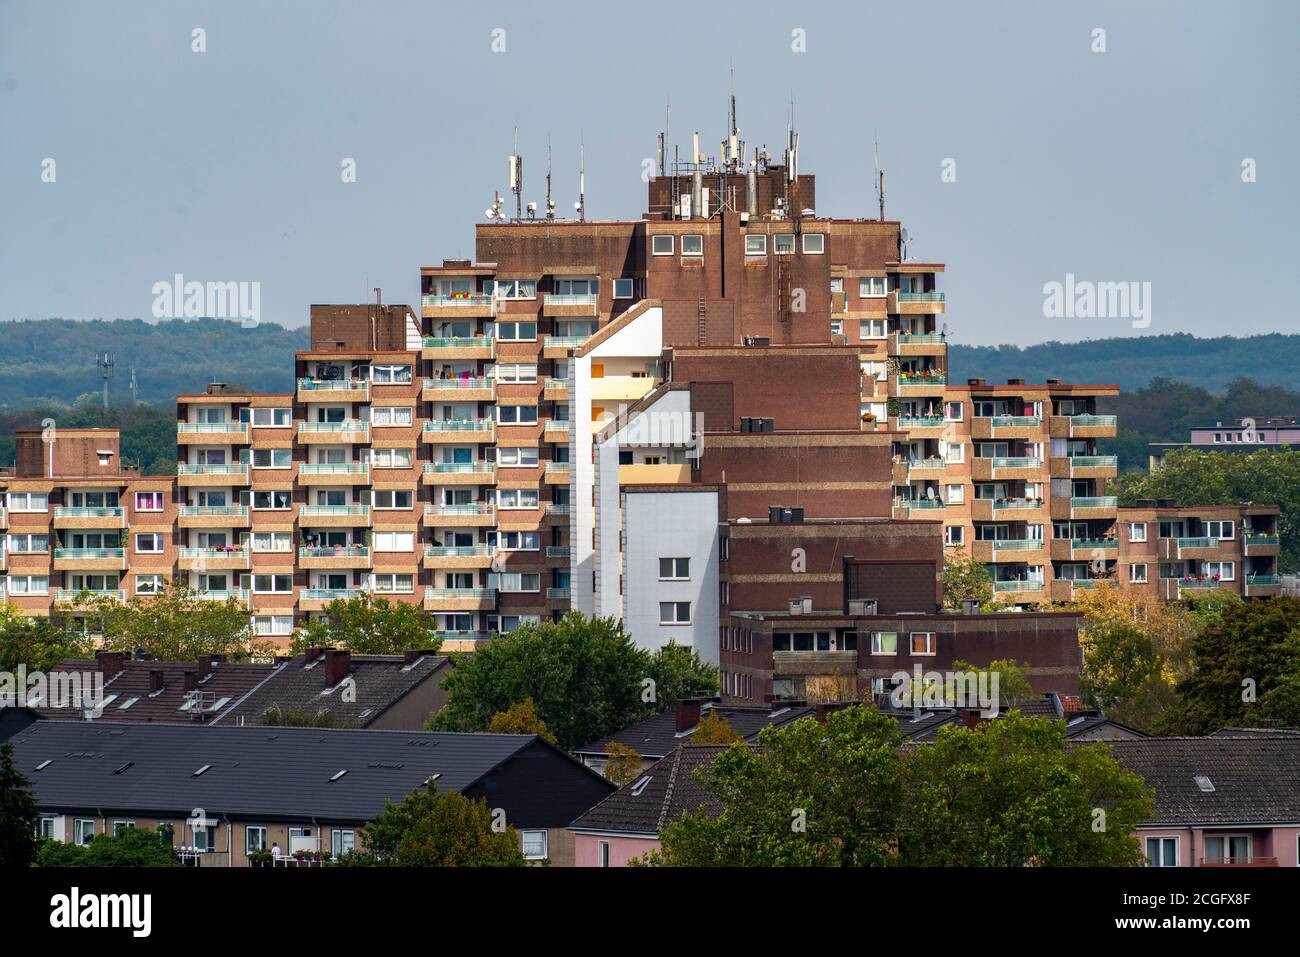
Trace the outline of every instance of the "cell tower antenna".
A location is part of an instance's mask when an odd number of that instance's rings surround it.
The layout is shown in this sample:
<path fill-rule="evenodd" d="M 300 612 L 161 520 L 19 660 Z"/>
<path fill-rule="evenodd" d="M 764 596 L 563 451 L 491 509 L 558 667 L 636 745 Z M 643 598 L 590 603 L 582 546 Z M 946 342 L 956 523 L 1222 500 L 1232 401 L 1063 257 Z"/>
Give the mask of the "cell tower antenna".
<path fill-rule="evenodd" d="M 133 365 L 131 368 L 131 376 L 129 385 L 132 396 L 132 403 L 138 403 L 138 383 L 136 369 Z"/>
<path fill-rule="evenodd" d="M 876 189 L 878 196 L 879 221 L 884 221 L 884 204 L 885 200 L 884 187 L 884 171 L 880 168 L 879 156 L 878 135 L 875 139 L 875 145 L 874 149 L 875 155 Z"/>
<path fill-rule="evenodd" d="M 514 132 L 514 150 L 510 156 L 509 161 L 510 189 L 515 193 L 517 210 L 516 220 L 523 220 L 523 202 L 522 197 L 523 183 L 522 158 L 518 152 L 518 131 L 516 126 Z"/>
<path fill-rule="evenodd" d="M 102 381 L 102 405 L 106 411 L 109 407 L 109 381 L 114 373 L 114 355 L 107 352 L 96 356 L 96 363 L 99 369 Z"/>
<path fill-rule="evenodd" d="M 552 170 L 551 147 L 550 135 L 548 134 L 546 189 L 546 216 L 547 220 L 554 220 L 555 216 L 555 208 L 552 196 Z"/>
<path fill-rule="evenodd" d="M 579 221 L 585 221 L 585 141 L 580 146 L 579 198 L 575 205 L 579 217 Z"/>

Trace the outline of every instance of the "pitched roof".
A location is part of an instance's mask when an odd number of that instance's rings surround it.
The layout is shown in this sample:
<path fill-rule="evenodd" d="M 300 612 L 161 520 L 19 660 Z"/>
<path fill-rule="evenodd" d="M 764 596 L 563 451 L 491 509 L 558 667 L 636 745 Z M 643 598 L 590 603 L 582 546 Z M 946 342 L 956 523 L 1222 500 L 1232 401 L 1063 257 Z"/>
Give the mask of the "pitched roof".
<path fill-rule="evenodd" d="M 451 662 L 447 656 L 424 655 L 410 663 L 401 655 L 351 655 L 349 676 L 355 683 L 350 702 L 339 692 L 341 682 L 326 686 L 324 657 L 309 658 L 301 654 L 276 667 L 265 679 L 232 704 L 214 723 L 229 724 L 260 724 L 263 714 L 272 707 L 311 714 L 326 710 L 332 713 L 336 726 L 364 728 L 425 681 L 444 669 Z"/>
<path fill-rule="evenodd" d="M 130 723 L 189 722 L 201 717 L 209 721 L 221 715 L 274 671 L 275 666 L 270 664 L 235 664 L 215 660 L 208 674 L 202 662 L 140 660 L 130 659 L 122 662 L 121 670 L 104 682 L 103 719 Z M 100 664 L 94 659 L 68 659 L 59 663 L 54 670 L 67 673 L 74 672 L 89 676 L 99 673 Z M 32 709 L 45 719 L 82 721 L 83 717 L 79 707 L 39 707 Z M 200 711 L 187 706 L 191 697 L 185 688 L 187 672 L 192 674 L 195 690 L 201 692 Z M 151 673 L 155 671 L 162 671 L 162 691 L 151 693 Z"/>
<path fill-rule="evenodd" d="M 1263 728 L 1225 727 L 1212 733 L 1210 737 L 1300 737 L 1300 729 L 1284 728 Z"/>
<path fill-rule="evenodd" d="M 1146 824 L 1256 824 L 1300 822 L 1300 737 L 1215 737 L 1201 738 L 1162 737 L 1107 742 L 1112 753 L 1121 764 L 1143 777 L 1156 794 L 1156 818 Z M 1204 788 L 1198 778 L 1206 778 L 1212 790 Z"/>
<path fill-rule="evenodd" d="M 715 816 L 722 811 L 721 805 L 695 778 L 695 770 L 711 765 L 728 745 L 695 745 L 679 743 L 673 751 L 574 821 L 571 827 L 575 829 L 648 835 L 657 835 L 661 829 L 686 814 L 701 811 Z"/>
<path fill-rule="evenodd" d="M 188 817 L 196 807 L 209 814 L 278 819 L 366 820 L 383 809 L 386 800 L 399 801 L 436 775 L 439 789 L 463 791 L 507 761 L 534 746 L 555 750 L 533 735 L 473 734 L 360 730 L 38 721 L 12 738 L 16 767 L 27 777 L 42 808 L 69 810 L 78 809 Z"/>
<path fill-rule="evenodd" d="M 608 753 L 609 743 L 615 742 L 634 749 L 645 758 L 658 758 L 671 754 L 682 741 L 689 741 L 695 727 L 679 734 L 676 729 L 676 713 L 672 709 L 650 717 L 604 738 L 590 743 L 575 750 L 578 755 L 603 755 Z M 701 717 L 711 713 L 725 720 L 742 739 L 753 740 L 766 726 L 779 727 L 801 718 L 814 716 L 814 709 L 803 705 L 795 706 L 756 707 L 705 702 L 702 707 Z"/>

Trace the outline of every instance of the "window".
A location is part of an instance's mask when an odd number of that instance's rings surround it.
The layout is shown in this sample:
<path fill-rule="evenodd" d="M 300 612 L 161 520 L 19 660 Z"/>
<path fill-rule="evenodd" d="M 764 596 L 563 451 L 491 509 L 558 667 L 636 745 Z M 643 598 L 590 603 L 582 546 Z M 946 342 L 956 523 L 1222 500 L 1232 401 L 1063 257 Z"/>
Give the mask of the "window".
<path fill-rule="evenodd" d="M 410 426 L 413 421 L 413 409 L 409 407 L 373 407 L 371 417 L 371 426 Z"/>
<path fill-rule="evenodd" d="M 355 850 L 355 831 L 350 829 L 342 829 L 334 828 L 331 833 L 331 854 L 336 858 Z"/>
<path fill-rule="evenodd" d="M 659 558 L 659 580 L 689 580 L 690 576 L 689 567 L 690 558 Z"/>
<path fill-rule="evenodd" d="M 388 573 L 374 574 L 372 578 L 372 589 L 378 593 L 410 593 L 414 591 L 414 579 L 412 574 Z"/>
<path fill-rule="evenodd" d="M 1223 540 L 1231 540 L 1234 536 L 1234 521 L 1210 521 L 1206 523 L 1208 537 Z"/>
<path fill-rule="evenodd" d="M 43 553 L 49 551 L 49 534 L 35 533 L 26 534 L 11 534 L 8 538 L 8 548 L 9 552 L 33 553 Z"/>
<path fill-rule="evenodd" d="M 681 236 L 681 254 L 684 256 L 698 257 L 703 255 L 703 236 L 698 234 L 689 234 Z"/>
<path fill-rule="evenodd" d="M 95 821 L 92 819 L 75 819 L 74 824 L 73 835 L 74 843 L 81 846 L 85 846 L 89 844 L 95 835 Z"/>
<path fill-rule="evenodd" d="M 15 492 L 11 491 L 7 495 L 8 510 L 12 512 L 43 512 L 48 510 L 48 494 L 43 492 Z"/>
<path fill-rule="evenodd" d="M 936 652 L 936 635 L 932 632 L 911 632 L 910 636 L 911 654 L 925 656 L 933 656 Z"/>
<path fill-rule="evenodd" d="M 532 341 L 536 340 L 537 328 L 536 321 L 510 321 L 497 323 L 497 338 L 504 341 Z"/>
<path fill-rule="evenodd" d="M 537 364 L 499 364 L 496 368 L 496 378 L 499 383 L 532 383 L 537 381 Z"/>
<path fill-rule="evenodd" d="M 495 587 L 499 592 L 514 593 L 540 592 L 540 573 L 501 573 L 489 575 L 490 587 Z"/>
<path fill-rule="evenodd" d="M 859 298 L 879 298 L 886 296 L 885 277 L 860 277 L 859 282 Z"/>
<path fill-rule="evenodd" d="M 1220 834 L 1214 835 L 1206 834 L 1203 839 L 1203 848 L 1206 863 L 1225 863 L 1248 862 L 1252 855 L 1252 843 L 1250 834 Z"/>
<path fill-rule="evenodd" d="M 136 827 L 135 821 L 130 820 L 115 820 L 113 823 L 113 837 L 119 837 L 127 831 Z"/>
<path fill-rule="evenodd" d="M 406 384 L 412 382 L 412 369 L 410 365 L 397 365 L 376 365 L 371 367 L 371 381 L 376 384 Z"/>
<path fill-rule="evenodd" d="M 659 602 L 661 625 L 690 624 L 690 602 L 677 602 Z"/>
<path fill-rule="evenodd" d="M 56 835 L 56 818 L 52 816 L 41 816 L 37 830 L 37 835 L 48 840 L 62 840 L 62 834 Z"/>
<path fill-rule="evenodd" d="M 956 484 L 951 484 L 944 487 L 946 493 L 945 498 L 948 504 L 960 504 L 964 502 L 964 485 Z"/>
<path fill-rule="evenodd" d="M 793 254 L 795 246 L 794 235 L 791 233 L 773 234 L 773 252 L 778 255 Z"/>
<path fill-rule="evenodd" d="M 137 512 L 142 511 L 162 511 L 164 507 L 164 493 L 159 491 L 157 492 L 137 492 L 135 495 L 135 509 Z"/>
<path fill-rule="evenodd" d="M 831 331 L 832 335 L 843 335 L 843 319 L 831 319 Z"/>
<path fill-rule="evenodd" d="M 266 838 L 268 832 L 264 826 L 246 826 L 245 831 L 245 849 L 247 855 L 255 852 L 267 850 Z"/>
<path fill-rule="evenodd" d="M 542 860 L 548 856 L 548 847 L 547 840 L 548 834 L 546 830 L 526 830 L 521 832 L 522 850 L 525 858 L 529 860 Z"/>
<path fill-rule="evenodd" d="M 1134 522 L 1130 524 L 1129 535 L 1130 542 L 1147 542 L 1147 524 L 1144 522 Z"/>
<path fill-rule="evenodd" d="M 212 852 L 216 847 L 216 825 L 209 825 L 205 827 L 194 824 L 192 828 L 192 845 L 196 851 L 203 853 Z"/>
<path fill-rule="evenodd" d="M 652 255 L 672 255 L 674 251 L 674 237 L 671 235 L 665 235 L 661 234 L 652 236 Z"/>
<path fill-rule="evenodd" d="M 252 508 L 256 510 L 287 510 L 291 508 L 292 502 L 292 493 L 287 490 L 254 490 L 251 497 Z"/>
<path fill-rule="evenodd" d="M 164 577 L 159 574 L 144 574 L 135 576 L 135 592 L 138 594 L 157 594 L 162 592 L 164 588 Z"/>
<path fill-rule="evenodd" d="M 1235 563 L 1231 561 L 1208 561 L 1204 563 L 1204 574 L 1220 581 L 1233 581 L 1235 578 Z"/>
<path fill-rule="evenodd" d="M 762 234 L 750 234 L 745 236 L 745 256 L 766 256 L 766 235 Z"/>
<path fill-rule="evenodd" d="M 806 233 L 802 235 L 802 252 L 805 254 L 820 254 L 824 253 L 824 235 L 817 233 Z"/>
<path fill-rule="evenodd" d="M 504 300 L 536 299 L 536 280 L 530 279 L 498 279 L 489 284 L 497 299 Z"/>
<path fill-rule="evenodd" d="M 961 547 L 964 543 L 964 526 L 945 526 L 945 545 L 950 546 L 956 546 Z"/>
<path fill-rule="evenodd" d="M 251 576 L 254 593 L 278 593 L 287 594 L 293 592 L 293 580 L 292 575 L 280 575 L 259 574 Z"/>
<path fill-rule="evenodd" d="M 292 449 L 285 449 L 253 449 L 251 456 L 251 464 L 254 469 L 286 469 L 292 466 Z"/>
<path fill-rule="evenodd" d="M 287 408 L 247 408 L 240 409 L 240 421 L 249 422 L 255 427 L 287 427 L 291 425 L 291 409 Z"/>
<path fill-rule="evenodd" d="M 40 576 L 32 575 L 28 576 L 16 575 L 10 575 L 8 579 L 8 591 L 10 595 L 48 595 L 48 576 Z"/>
<path fill-rule="evenodd" d="M 406 531 L 381 531 L 375 530 L 373 534 L 373 547 L 375 552 L 411 552 L 414 548 L 414 532 Z"/>
<path fill-rule="evenodd" d="M 895 655 L 897 651 L 897 632 L 872 632 L 871 641 L 871 655 Z"/>
<path fill-rule="evenodd" d="M 861 320 L 859 326 L 859 338 L 864 339 L 885 338 L 887 335 L 887 319 L 869 319 L 867 320 Z"/>
<path fill-rule="evenodd" d="M 252 536 L 252 551 L 257 552 L 286 552 L 291 550 L 291 532 L 254 532 Z"/>
<path fill-rule="evenodd" d="M 252 617 L 253 631 L 256 636 L 287 636 L 292 634 L 293 628 L 293 615 L 257 615 Z"/>
<path fill-rule="evenodd" d="M 498 508 L 507 510 L 512 509 L 535 509 L 539 507 L 539 495 L 537 489 L 498 489 L 497 494 L 497 504 Z"/>
<path fill-rule="evenodd" d="M 598 867 L 602 867 L 606 868 L 610 866 L 609 862 L 610 858 L 610 849 L 609 842 L 605 841 L 598 841 Z"/>
<path fill-rule="evenodd" d="M 408 509 L 412 508 L 413 494 L 411 490 L 388 489 L 376 489 L 371 492 L 373 507 L 378 510 L 391 510 Z"/>
<path fill-rule="evenodd" d="M 136 533 L 135 538 L 135 551 L 139 553 L 162 553 L 165 547 L 164 535 L 160 533 Z"/>
<path fill-rule="evenodd" d="M 613 299 L 630 299 L 634 297 L 635 289 L 634 278 L 615 278 L 613 281 Z"/>
<path fill-rule="evenodd" d="M 536 405 L 497 405 L 498 414 L 497 421 L 502 424 L 510 424 L 521 425 L 536 424 L 538 420 L 538 414 Z"/>
<path fill-rule="evenodd" d="M 514 447 L 498 447 L 497 452 L 497 465 L 505 467 L 536 467 L 539 463 L 538 448 Z"/>
<path fill-rule="evenodd" d="M 512 631 L 523 624 L 536 623 L 540 621 L 540 615 L 499 615 L 491 614 L 487 616 L 487 630 L 503 634 Z"/>
<path fill-rule="evenodd" d="M 540 533 L 536 531 L 500 531 L 498 532 L 489 532 L 487 537 L 488 545 L 500 551 L 533 551 L 540 550 Z"/>
<path fill-rule="evenodd" d="M 1146 842 L 1146 854 L 1149 867 L 1175 867 L 1179 866 L 1178 841 L 1177 837 L 1147 837 Z"/>

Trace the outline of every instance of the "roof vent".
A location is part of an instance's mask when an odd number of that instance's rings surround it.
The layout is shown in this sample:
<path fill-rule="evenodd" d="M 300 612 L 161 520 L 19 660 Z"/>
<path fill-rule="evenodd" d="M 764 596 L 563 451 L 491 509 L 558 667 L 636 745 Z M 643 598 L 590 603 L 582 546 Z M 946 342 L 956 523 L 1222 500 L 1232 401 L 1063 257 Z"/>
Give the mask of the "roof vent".
<path fill-rule="evenodd" d="M 848 604 L 850 616 L 855 616 L 876 615 L 878 606 L 877 600 L 871 599 L 851 599 Z"/>

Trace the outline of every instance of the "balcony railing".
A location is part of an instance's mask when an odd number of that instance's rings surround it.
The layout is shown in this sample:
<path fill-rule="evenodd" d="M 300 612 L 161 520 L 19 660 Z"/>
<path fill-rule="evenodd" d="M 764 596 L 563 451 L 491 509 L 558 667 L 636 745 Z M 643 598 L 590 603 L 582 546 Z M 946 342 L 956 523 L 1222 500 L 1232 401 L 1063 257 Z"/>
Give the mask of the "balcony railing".
<path fill-rule="evenodd" d="M 911 416 L 903 415 L 899 417 L 899 425 L 901 429 L 920 428 L 942 427 L 945 423 L 944 417 L 940 415 L 932 416 L 923 415 L 917 416 Z"/>
<path fill-rule="evenodd" d="M 1071 468 L 1084 468 L 1103 467 L 1112 468 L 1117 466 L 1117 457 L 1113 455 L 1073 455 L 1069 457 Z"/>
<path fill-rule="evenodd" d="M 495 463 L 487 462 L 438 462 L 436 463 L 426 463 L 423 467 L 424 474 L 477 474 L 492 475 L 495 471 Z"/>
<path fill-rule="evenodd" d="M 479 390 L 492 388 L 495 379 L 483 377 L 449 377 L 447 378 L 425 378 L 421 384 L 424 390 L 436 389 L 457 390 Z"/>
<path fill-rule="evenodd" d="M 544 510 L 544 514 L 549 515 L 568 515 L 570 511 L 570 506 L 566 504 L 546 504 Z"/>
<path fill-rule="evenodd" d="M 178 550 L 179 559 L 192 560 L 223 559 L 247 559 L 249 555 L 249 549 L 245 546 L 228 546 L 224 547 L 183 547 Z"/>
<path fill-rule="evenodd" d="M 1041 459 L 1035 457 L 1024 456 L 1020 457 L 993 457 L 991 460 L 992 468 L 996 469 L 1001 468 L 1037 468 L 1041 466 Z"/>
<path fill-rule="evenodd" d="M 327 545 L 323 546 L 299 546 L 298 553 L 300 558 L 367 558 L 370 554 L 368 546 L 362 545 L 346 545 L 332 546 Z"/>
<path fill-rule="evenodd" d="M 1086 427 L 1111 426 L 1115 426 L 1117 422 L 1117 417 L 1113 415 L 1080 414 L 1069 417 L 1072 426 Z"/>
<path fill-rule="evenodd" d="M 944 468 L 946 464 L 946 460 L 942 457 L 928 457 L 924 458 L 909 459 L 906 463 L 908 470 L 931 469 Z"/>
<path fill-rule="evenodd" d="M 548 587 L 546 596 L 548 600 L 566 600 L 570 598 L 570 587 Z"/>
<path fill-rule="evenodd" d="M 1118 540 L 1113 538 L 1091 539 L 1081 539 L 1078 538 L 1070 540 L 1070 546 L 1072 550 L 1114 549 L 1117 550 L 1118 546 Z"/>
<path fill-rule="evenodd" d="M 933 291 L 929 292 L 903 292 L 899 291 L 897 297 L 899 302 L 930 303 L 943 303 L 945 300 L 945 293 Z"/>
<path fill-rule="evenodd" d="M 329 379 L 310 377 L 297 378 L 297 391 L 338 391 L 353 392 L 365 394 L 369 392 L 370 381 L 363 379 Z"/>
<path fill-rule="evenodd" d="M 350 474 L 365 475 L 369 473 L 369 463 L 311 463 L 299 465 L 299 475 L 325 475 Z"/>
<path fill-rule="evenodd" d="M 54 512 L 54 518 L 122 518 L 124 514 L 123 507 L 55 507 Z"/>
<path fill-rule="evenodd" d="M 1043 501 L 1038 499 L 1018 498 L 999 499 L 991 500 L 993 510 L 1026 509 L 1041 508 Z"/>
<path fill-rule="evenodd" d="M 199 600 L 224 602 L 232 599 L 243 602 L 247 602 L 250 592 L 246 589 L 226 589 L 224 590 L 206 590 L 195 592 L 194 597 Z"/>
<path fill-rule="evenodd" d="M 1041 425 L 1041 417 L 1029 415 L 997 415 L 989 417 L 991 428 L 1033 428 Z"/>
<path fill-rule="evenodd" d="M 1024 581 L 994 581 L 994 592 L 1035 592 L 1042 591 L 1044 587 L 1044 582 L 1035 580 L 1028 580 Z"/>
<path fill-rule="evenodd" d="M 1216 578 L 1184 578 L 1180 579 L 1174 579 L 1179 582 L 1179 587 L 1186 589 L 1214 589 L 1219 587 L 1221 583 L 1220 579 Z"/>
<path fill-rule="evenodd" d="M 424 555 L 426 559 L 451 558 L 479 558 L 490 557 L 495 554 L 495 547 L 485 544 L 480 545 L 460 546 L 425 546 Z"/>
<path fill-rule="evenodd" d="M 300 518 L 314 518 L 348 516 L 369 516 L 370 506 L 362 504 L 352 505 L 301 505 L 299 512 Z"/>
<path fill-rule="evenodd" d="M 946 341 L 946 336 L 940 333 L 928 334 L 900 333 L 897 337 L 898 344 L 920 344 L 943 343 Z"/>
<path fill-rule="evenodd" d="M 80 600 L 83 596 L 89 600 L 104 599 L 119 601 L 125 601 L 125 591 L 118 589 L 54 589 L 53 594 L 54 602 L 66 603 Z"/>
<path fill-rule="evenodd" d="M 496 588 L 442 588 L 426 587 L 424 595 L 426 600 L 496 600 Z"/>
<path fill-rule="evenodd" d="M 942 499 L 904 499 L 901 504 L 910 509 L 941 509 L 946 506 Z"/>
<path fill-rule="evenodd" d="M 197 506 L 183 505 L 178 507 L 178 516 L 183 518 L 187 517 L 198 518 L 246 518 L 248 514 L 248 506 Z"/>
<path fill-rule="evenodd" d="M 595 305 L 597 301 L 597 294 L 548 294 L 543 297 L 544 305 Z"/>
<path fill-rule="evenodd" d="M 300 600 L 308 600 L 327 601 L 355 599 L 366 593 L 366 589 L 354 588 L 333 589 L 329 588 L 308 588 L 302 590 L 299 596 Z"/>
<path fill-rule="evenodd" d="M 1249 574 L 1245 577 L 1247 585 L 1279 585 L 1281 581 L 1280 575 L 1274 574 Z"/>
<path fill-rule="evenodd" d="M 575 348 L 580 346 L 590 337 L 584 336 L 544 336 L 544 348 Z"/>
<path fill-rule="evenodd" d="M 1278 545 L 1280 542 L 1280 537 L 1276 534 L 1267 533 L 1269 534 L 1248 534 L 1244 535 L 1244 541 L 1246 545 Z"/>
<path fill-rule="evenodd" d="M 1043 547 L 1044 542 L 1039 539 L 1004 539 L 1000 540 L 993 540 L 993 551 L 1011 551 L 1038 550 Z"/>
<path fill-rule="evenodd" d="M 228 433 L 246 434 L 248 430 L 248 422 L 224 422 L 222 423 L 178 423 L 178 433 L 185 434 L 219 434 Z"/>
<path fill-rule="evenodd" d="M 493 503 L 467 503 L 465 504 L 425 504 L 424 509 L 425 516 L 448 516 L 479 515 L 492 516 L 495 510 Z"/>
<path fill-rule="evenodd" d="M 121 547 L 93 548 L 69 548 L 56 547 L 52 556 L 56 559 L 122 559 L 125 554 L 125 549 Z"/>
<path fill-rule="evenodd" d="M 570 467 L 568 462 L 557 463 L 555 462 L 550 462 L 545 465 L 544 473 L 549 474 L 567 473 Z"/>
<path fill-rule="evenodd" d="M 488 431 L 493 429 L 493 420 L 489 418 L 474 418 L 470 419 L 428 420 L 424 422 L 423 428 L 424 432 L 449 432 Z"/>
<path fill-rule="evenodd" d="M 1113 509 L 1117 507 L 1117 497 L 1113 496 L 1093 496 L 1089 497 L 1071 497 L 1071 508 L 1077 509 L 1094 508 L 1106 508 Z"/>
<path fill-rule="evenodd" d="M 570 557 L 570 546 L 547 546 L 545 555 L 549 558 L 566 558 Z"/>
<path fill-rule="evenodd" d="M 176 473 L 180 476 L 205 475 L 228 476 L 246 476 L 248 468 L 248 464 L 240 462 L 241 463 L 221 464 L 178 465 Z"/>
<path fill-rule="evenodd" d="M 942 385 L 946 383 L 946 374 L 942 373 L 900 373 L 898 379 L 899 385 L 911 386 Z"/>
<path fill-rule="evenodd" d="M 303 422 L 299 424 L 299 433 L 368 433 L 370 423 L 359 420 L 345 420 L 338 422 Z"/>
<path fill-rule="evenodd" d="M 1176 541 L 1179 549 L 1208 548 L 1214 547 L 1217 540 L 1209 537 L 1201 536 L 1194 537 L 1178 537 Z"/>
<path fill-rule="evenodd" d="M 421 306 L 428 307 L 458 306 L 469 307 L 477 307 L 492 306 L 494 299 L 492 295 L 478 294 L 469 294 L 465 295 L 425 295 L 421 297 Z"/>
<path fill-rule="evenodd" d="M 423 347 L 428 349 L 441 348 L 492 348 L 494 341 L 492 336 L 480 336 L 458 337 L 425 337 L 422 343 Z"/>

